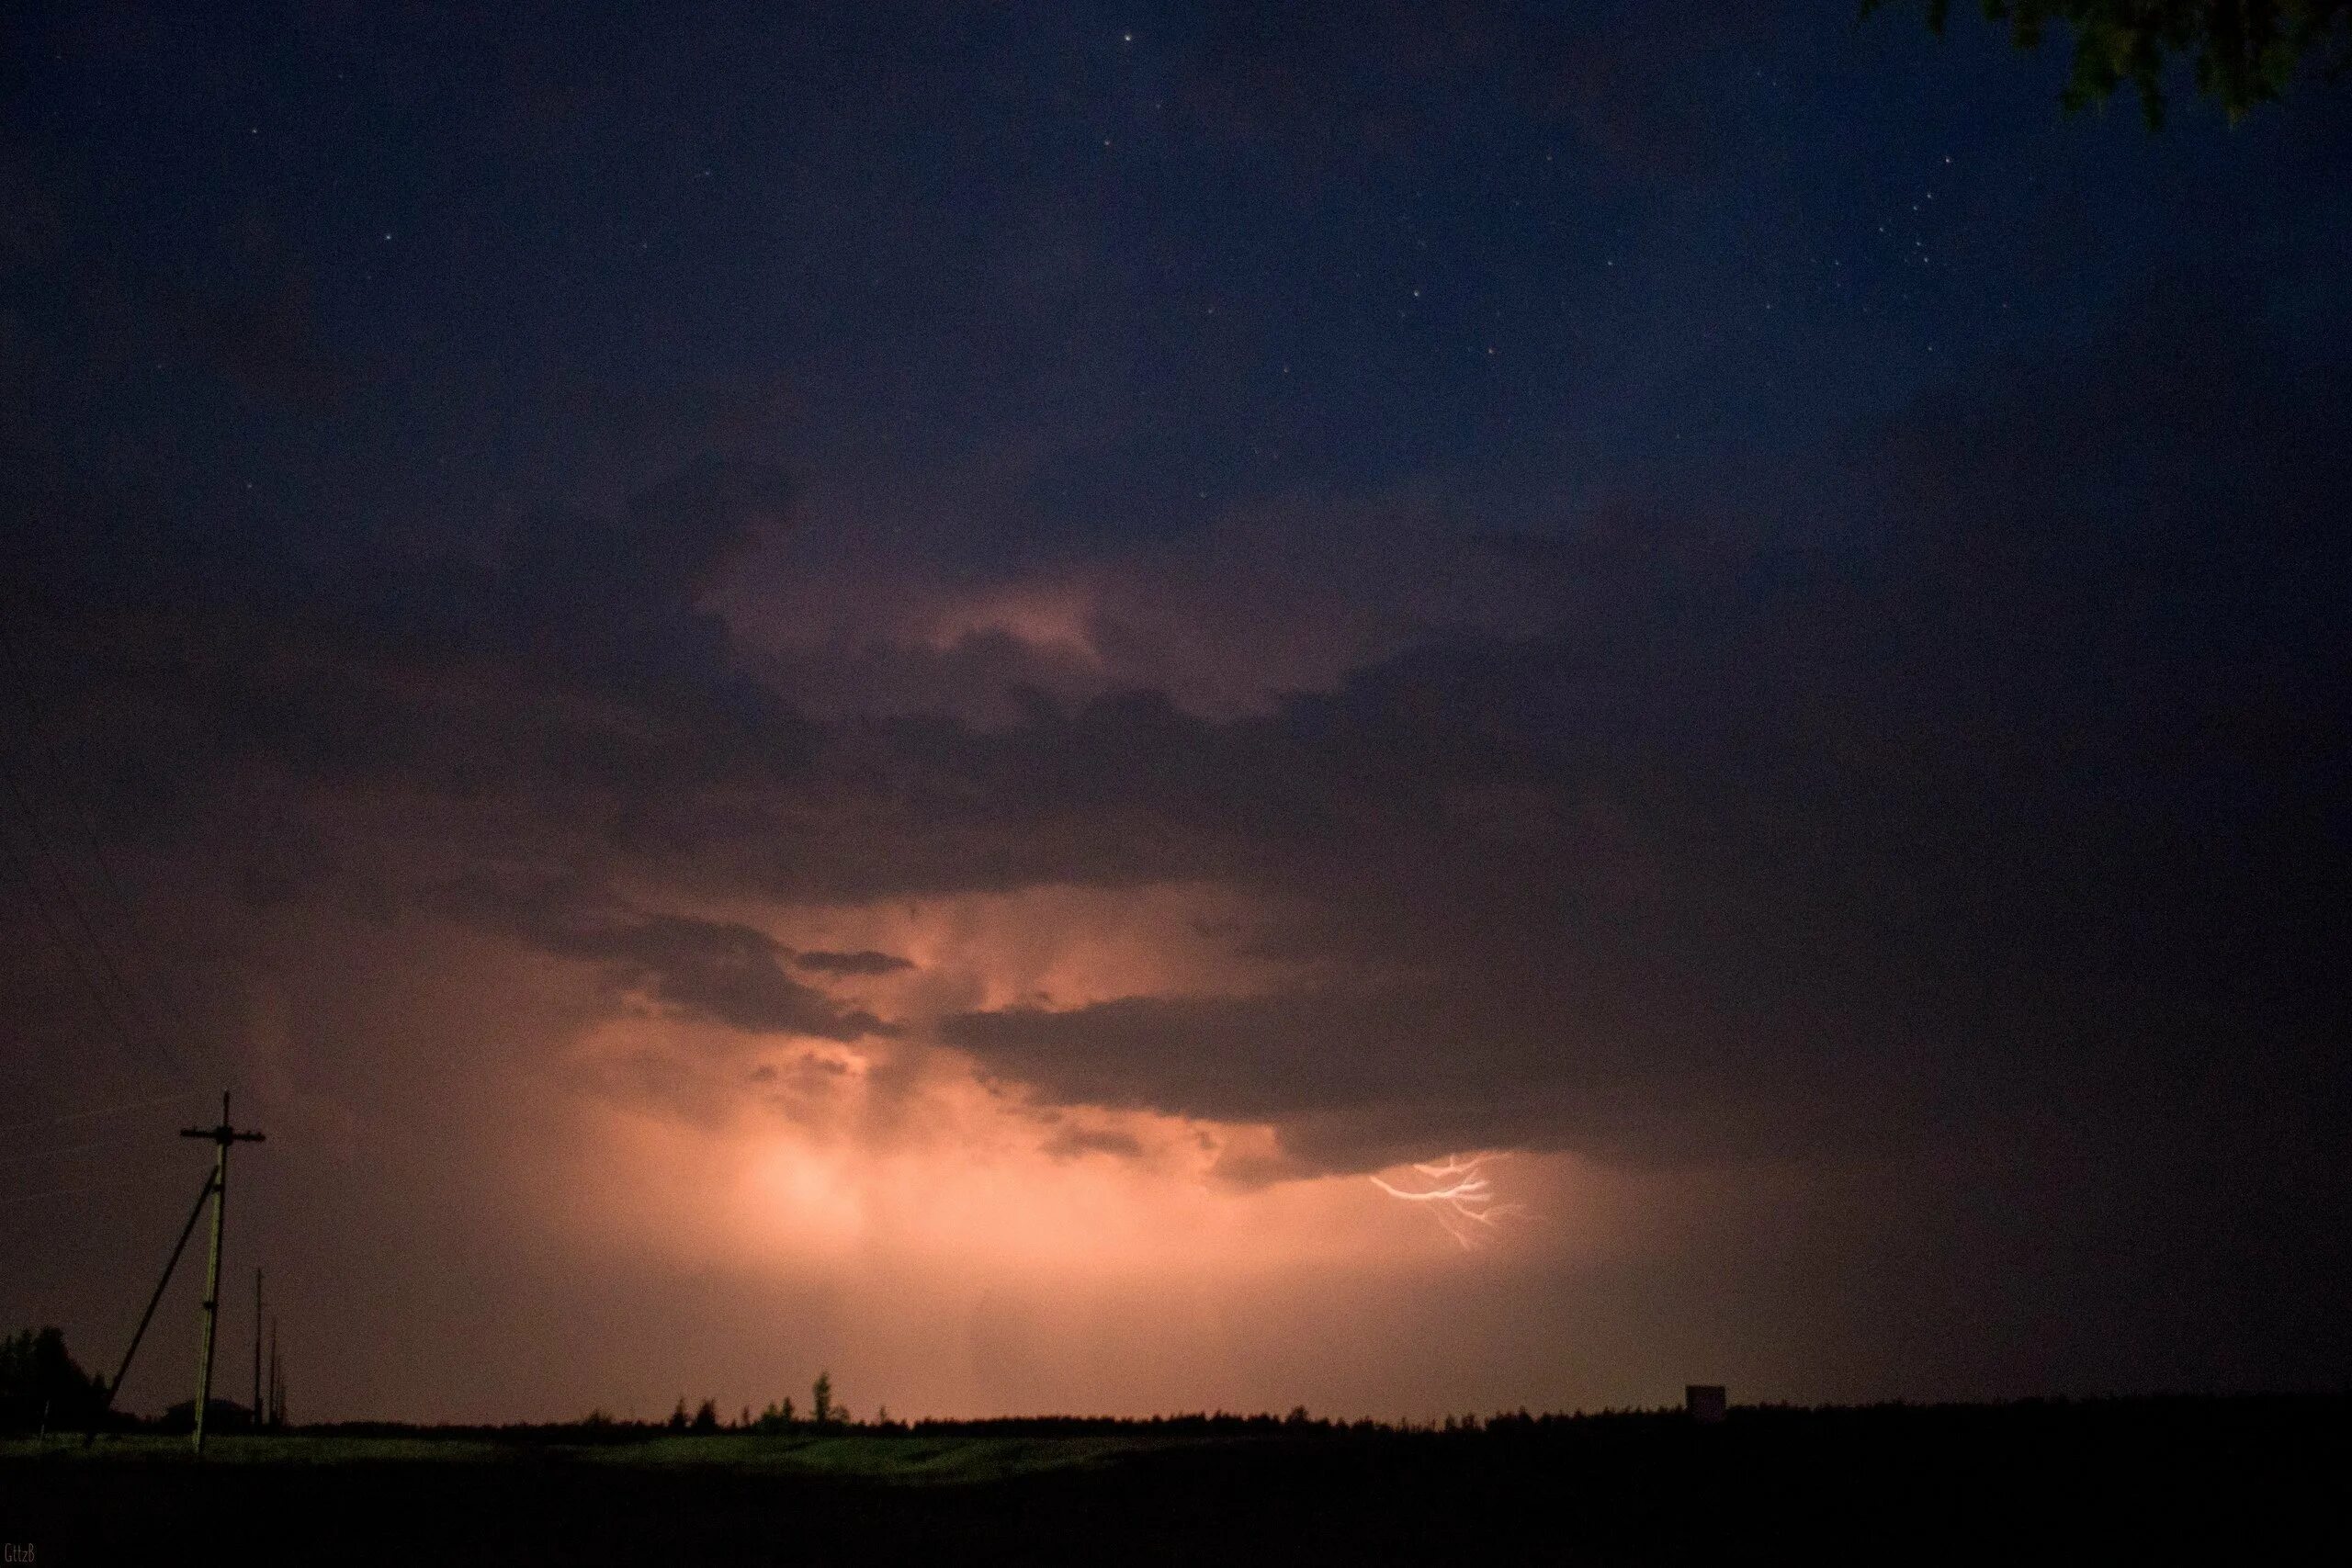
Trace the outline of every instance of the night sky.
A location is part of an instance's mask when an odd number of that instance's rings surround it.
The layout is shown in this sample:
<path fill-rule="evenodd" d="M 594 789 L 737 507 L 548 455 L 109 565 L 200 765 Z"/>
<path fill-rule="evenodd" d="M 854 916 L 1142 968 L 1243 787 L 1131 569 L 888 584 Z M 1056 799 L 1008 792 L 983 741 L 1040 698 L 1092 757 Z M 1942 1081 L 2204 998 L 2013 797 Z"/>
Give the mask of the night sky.
<path fill-rule="evenodd" d="M 2352 1085 L 2345 1023 L 2352 425 L 2352 90 L 2312 82 L 2232 128 L 2180 73 L 2168 121 L 2061 110 L 2064 39 L 2024 54 L 1964 6 L 1941 40 L 1911 11 L 1816 4 L 906 5 L 31 6 L 0 44 L 0 1329 L 56 1322 L 85 1364 L 112 1369 L 208 1153 L 175 1137 L 225 1085 L 270 1141 L 234 1156 L 227 1344 L 250 1334 L 249 1269 L 268 1269 L 296 1416 L 513 1419 L 765 1404 L 827 1369 L 858 1415 L 1289 1408 L 1348 1415 L 1664 1403 L 1702 1380 L 1747 1402 L 2334 1386 L 2352 1379 Z M 137 1410 L 187 1397 L 196 1289 L 182 1279 L 123 1396 Z"/>

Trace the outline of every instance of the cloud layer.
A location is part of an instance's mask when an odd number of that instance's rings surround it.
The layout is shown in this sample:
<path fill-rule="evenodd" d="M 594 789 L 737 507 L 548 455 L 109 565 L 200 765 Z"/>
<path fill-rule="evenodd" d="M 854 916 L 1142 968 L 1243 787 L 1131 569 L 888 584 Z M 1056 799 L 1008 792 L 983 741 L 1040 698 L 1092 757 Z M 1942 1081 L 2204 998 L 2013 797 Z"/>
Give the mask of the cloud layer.
<path fill-rule="evenodd" d="M 2344 479 L 2324 433 L 2343 411 L 2211 330 L 2180 320 L 1979 403 L 1928 408 L 1858 455 L 1859 482 L 1768 525 L 1600 507 L 1544 534 L 1464 537 L 1551 611 L 1538 630 L 1442 631 L 1250 713 L 1196 713 L 1148 688 L 1054 699 L 1007 676 L 1011 721 L 896 709 L 808 718 L 745 671 L 704 598 L 786 514 L 775 475 L 706 463 L 611 517 L 523 519 L 486 560 L 368 558 L 281 608 L 156 597 L 136 576 L 39 624 L 38 646 L 85 654 L 72 726 L 121 746 L 175 741 L 178 803 L 140 830 L 198 833 L 214 803 L 266 789 L 288 815 L 232 864 L 245 886 L 421 903 L 436 886 L 473 886 L 469 917 L 639 997 L 738 1029 L 851 1043 L 903 1025 L 830 989 L 902 974 L 907 961 L 874 949 L 795 951 L 732 908 L 834 906 L 1058 886 L 1218 885 L 1253 911 L 1220 945 L 1294 976 L 1271 989 L 942 1011 L 920 1026 L 1048 1099 L 1272 1124 L 1313 1160 L 1354 1169 L 1442 1144 L 1516 1144 L 1667 1159 L 1709 1150 L 1824 1155 L 2070 1092 L 2098 1109 L 2211 1092 L 2212 1062 L 2254 1052 L 2279 1074 L 2326 1073 L 2322 914 L 2341 785 L 2316 761 L 2343 690 L 2327 635 L 2343 551 L 2325 508 Z M 2271 463 L 2250 489 L 2213 480 L 2258 427 Z M 96 796 L 126 827 L 141 788 L 127 759 Z"/>

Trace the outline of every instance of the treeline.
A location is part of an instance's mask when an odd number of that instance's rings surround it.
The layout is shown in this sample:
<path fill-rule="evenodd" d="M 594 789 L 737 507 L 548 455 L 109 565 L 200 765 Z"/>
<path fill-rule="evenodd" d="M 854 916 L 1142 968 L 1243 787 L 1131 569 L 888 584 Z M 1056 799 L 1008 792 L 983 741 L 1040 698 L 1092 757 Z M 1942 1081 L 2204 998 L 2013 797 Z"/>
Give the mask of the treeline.
<path fill-rule="evenodd" d="M 59 1328 L 25 1329 L 0 1341 L 0 1433 L 15 1434 L 101 1430 L 115 1432 L 151 1431 L 185 1434 L 194 1427 L 194 1401 L 181 1401 L 155 1418 L 143 1418 L 114 1407 L 106 1397 L 106 1378 L 83 1370 L 69 1352 Z M 215 1431 L 254 1430 L 254 1413 L 243 1404 L 216 1395 L 209 1404 L 208 1427 Z"/>
<path fill-rule="evenodd" d="M 852 1419 L 835 1409 L 821 1425 L 808 1414 L 782 1421 L 783 1402 L 774 1407 L 775 1421 L 748 1412 L 725 1421 L 707 1400 L 679 1424 L 676 1413 L 660 1419 L 617 1418 L 600 1411 L 570 1422 L 453 1426 L 382 1422 L 335 1423 L 302 1428 L 312 1435 L 427 1438 L 556 1444 L 636 1443 L 674 1435 L 901 1435 L 919 1438 L 1068 1438 L 1093 1436 L 1366 1439 L 1447 1438 L 1507 1444 L 1517 1438 L 1574 1439 L 1580 1435 L 1613 1444 L 1646 1433 L 1664 1438 L 1690 1426 L 1680 1408 L 1617 1408 L 1571 1413 L 1513 1411 L 1398 1421 L 1315 1416 L 1300 1406 L 1286 1415 L 1202 1412 L 1136 1417 L 1066 1416 L 899 1419 L 878 1410 L 874 1420 Z M 2001 1404 L 1884 1404 L 1854 1406 L 1735 1405 L 1728 1415 L 1733 1427 L 1745 1429 L 1823 1429 L 1893 1437 L 1908 1429 L 1993 1436 L 2046 1425 L 2084 1431 L 2120 1427 L 2146 1430 L 2311 1426 L 2352 1428 L 2352 1396 L 2341 1393 L 2031 1398 Z"/>
<path fill-rule="evenodd" d="M 765 1436 L 884 1435 L 1058 1438 L 1101 1436 L 1218 1437 L 1300 1435 L 1508 1433 L 1600 1418 L 1584 1415 L 1532 1414 L 1524 1408 L 1484 1416 L 1472 1413 L 1423 1421 L 1316 1416 L 1300 1405 L 1285 1415 L 1215 1411 L 1133 1417 L 1060 1415 L 983 1417 L 893 1417 L 885 1404 L 870 1418 L 858 1418 L 831 1397 L 830 1380 L 820 1377 L 817 1394 L 804 1411 L 789 1396 L 755 1414 L 744 1406 L 733 1419 L 720 1416 L 715 1400 L 706 1399 L 691 1410 L 683 1395 L 666 1418 L 618 1417 L 600 1408 L 571 1422 L 440 1425 L 372 1421 L 319 1424 L 304 1429 L 314 1434 L 353 1437 L 445 1437 L 458 1439 L 570 1442 L 638 1442 L 665 1436 Z M 1605 1416 L 1679 1419 L 1679 1412 L 1611 1411 Z"/>
<path fill-rule="evenodd" d="M 620 1418 L 600 1409 L 564 1422 L 428 1426 L 396 1422 L 342 1422 L 291 1428 L 315 1436 L 404 1437 L 570 1444 L 635 1443 L 667 1436 L 903 1435 L 932 1438 L 1068 1438 L 1093 1436 L 1355 1438 L 1451 1436 L 1503 1440 L 1539 1434 L 1665 1432 L 1689 1425 L 1680 1409 L 1608 1409 L 1595 1413 L 1468 1413 L 1424 1421 L 1317 1416 L 1301 1404 L 1283 1416 L 1218 1411 L 1130 1417 L 1054 1415 L 1010 1417 L 901 1419 L 879 1404 L 871 1418 L 859 1418 L 838 1399 L 829 1373 L 819 1374 L 804 1411 L 790 1396 L 727 1419 L 707 1397 L 691 1409 L 683 1395 L 664 1419 Z M 1836 1427 L 1884 1433 L 1925 1425 L 1948 1432 L 2003 1431 L 2054 1422 L 2075 1428 L 2293 1425 L 2335 1429 L 2352 1425 L 2352 1393 L 2177 1395 L 2030 1399 L 2003 1404 L 1885 1404 L 1863 1406 L 1735 1406 L 1729 1419 L 1745 1427 Z M 99 1413 L 105 1430 L 187 1431 L 192 1425 L 192 1405 L 184 1401 L 152 1420 L 105 1408 L 104 1381 L 75 1364 L 57 1327 L 41 1327 L 0 1339 L 0 1432 L 80 1431 Z M 251 1430 L 252 1413 L 232 1400 L 215 1398 L 207 1417 L 211 1430 Z"/>
<path fill-rule="evenodd" d="M 38 1330 L 27 1329 L 0 1341 L 0 1431 L 21 1432 L 80 1429 L 103 1405 L 104 1380 L 84 1371 L 67 1351 L 61 1330 L 51 1325 Z"/>
<path fill-rule="evenodd" d="M 302 1428 L 311 1434 L 353 1437 L 447 1437 L 451 1438 L 529 1441 L 635 1442 L 668 1436 L 801 1436 L 847 1435 L 1046 1438 L 1125 1435 L 1200 1436 L 1500 1433 L 1599 1420 L 1602 1416 L 1514 1413 L 1451 1416 L 1425 1422 L 1320 1417 L 1301 1414 L 1203 1412 L 1134 1417 L 1053 1415 L 1023 1416 L 904 1419 L 879 1411 L 873 1419 L 836 1418 L 820 1423 L 808 1415 L 745 1412 L 731 1419 L 718 1418 L 714 1403 L 707 1401 L 681 1422 L 676 1413 L 661 1419 L 616 1417 L 599 1409 L 571 1422 L 441 1425 L 370 1421 L 318 1424 Z M 1680 1412 L 1611 1412 L 1606 1417 L 1681 1420 Z"/>

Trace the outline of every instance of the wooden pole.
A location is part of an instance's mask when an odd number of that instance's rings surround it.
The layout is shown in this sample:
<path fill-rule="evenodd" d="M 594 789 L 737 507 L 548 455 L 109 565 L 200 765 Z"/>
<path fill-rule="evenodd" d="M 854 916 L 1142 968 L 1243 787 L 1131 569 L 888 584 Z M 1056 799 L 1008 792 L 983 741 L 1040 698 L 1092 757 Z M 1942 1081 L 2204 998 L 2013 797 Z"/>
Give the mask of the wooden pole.
<path fill-rule="evenodd" d="M 233 1142 L 265 1141 L 263 1133 L 235 1130 L 231 1122 L 229 1091 L 223 1090 L 220 1123 L 209 1129 L 183 1129 L 181 1136 L 209 1140 L 216 1145 L 216 1166 L 212 1187 L 213 1210 L 209 1256 L 202 1313 L 198 1386 L 194 1413 L 193 1450 L 201 1459 L 205 1444 L 208 1411 L 215 1354 L 220 1279 L 225 1215 L 225 1193 L 229 1150 Z"/>
<path fill-rule="evenodd" d="M 202 1311 L 198 1390 L 194 1410 L 193 1449 L 198 1458 L 204 1450 L 214 1358 L 219 1302 L 219 1280 L 225 1217 L 225 1189 L 230 1140 L 224 1137 L 216 1142 L 216 1166 L 209 1251 Z M 227 1097 L 224 1092 L 223 1126 L 228 1122 Z"/>
<path fill-rule="evenodd" d="M 262 1421 L 263 1269 L 256 1268 L 254 1271 L 254 1311 L 253 1329 L 252 1403 L 249 1408 L 251 1424 L 257 1431 Z"/>

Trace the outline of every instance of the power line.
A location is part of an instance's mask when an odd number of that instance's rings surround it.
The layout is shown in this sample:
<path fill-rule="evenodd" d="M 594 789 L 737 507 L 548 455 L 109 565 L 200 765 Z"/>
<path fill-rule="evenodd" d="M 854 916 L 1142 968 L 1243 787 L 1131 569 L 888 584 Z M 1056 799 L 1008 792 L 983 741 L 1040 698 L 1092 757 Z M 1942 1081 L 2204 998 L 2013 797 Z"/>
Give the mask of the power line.
<path fill-rule="evenodd" d="M 0 1156 L 0 1164 L 22 1163 L 97 1150 L 120 1147 L 144 1142 L 143 1138 L 119 1137 L 94 1141 L 46 1150 Z"/>
<path fill-rule="evenodd" d="M 101 889 L 114 903 L 128 946 L 135 953 L 141 944 L 137 914 L 107 853 L 96 818 L 79 791 L 75 790 L 60 750 L 44 724 L 33 694 L 32 663 L 20 650 L 8 626 L 9 617 L 0 615 L 0 660 L 5 660 L 15 681 L 24 712 L 26 730 L 47 762 L 52 798 L 62 794 L 87 844 Z M 123 983 L 124 994 L 147 1026 L 148 998 L 142 990 Z M 157 968 L 151 953 L 149 969 Z"/>
<path fill-rule="evenodd" d="M 40 747 L 48 762 L 52 779 L 63 785 L 70 778 L 60 750 L 43 724 L 33 699 L 30 660 L 21 655 L 4 616 L 0 616 L 0 660 L 6 660 L 16 678 L 26 716 L 27 731 Z M 106 852 L 96 821 L 79 795 L 68 790 L 64 794 L 88 844 L 102 884 L 130 925 L 135 914 Z"/>
<path fill-rule="evenodd" d="M 11 1206 L 57 1198 L 151 1184 L 164 1181 L 183 1181 L 187 1173 L 183 1170 L 64 1188 L 0 1199 L 0 1206 Z"/>
<path fill-rule="evenodd" d="M 37 852 L 21 849 L 9 837 L 10 857 L 25 878 L 53 941 L 67 950 L 120 1043 L 130 1052 L 132 1032 L 123 1023 L 122 1015 L 54 919 L 35 873 Z M 137 995 L 126 982 L 75 897 L 70 880 L 60 872 L 55 879 L 65 905 L 101 969 L 138 1015 Z M 46 840 L 39 818 L 5 752 L 0 752 L 0 778 L 36 841 Z M 163 1060 L 173 1077 L 187 1081 L 189 1075 L 158 1036 L 145 1032 L 151 1028 L 141 1014 L 142 1037 L 150 1050 Z"/>
<path fill-rule="evenodd" d="M 10 863 L 23 878 L 39 919 L 51 942 L 63 953 L 97 1006 L 101 1021 L 127 1055 L 135 1055 L 129 1029 L 124 1025 L 111 999 L 93 972 L 85 953 L 72 942 L 41 887 L 30 858 L 17 842 L 14 834 L 0 831 L 0 846 L 5 846 Z M 10 774 L 10 792 L 17 795 L 21 810 L 22 797 Z"/>
<path fill-rule="evenodd" d="M 203 1091 L 190 1090 L 85 1111 L 65 1113 L 51 1117 L 0 1125 L 0 1134 L 32 1130 L 64 1122 L 87 1120 L 143 1109 L 179 1103 L 203 1096 Z"/>

